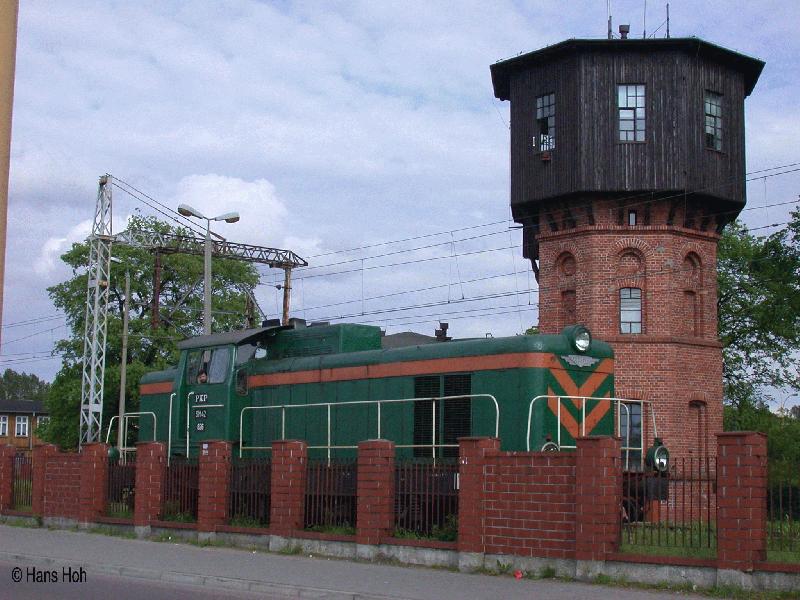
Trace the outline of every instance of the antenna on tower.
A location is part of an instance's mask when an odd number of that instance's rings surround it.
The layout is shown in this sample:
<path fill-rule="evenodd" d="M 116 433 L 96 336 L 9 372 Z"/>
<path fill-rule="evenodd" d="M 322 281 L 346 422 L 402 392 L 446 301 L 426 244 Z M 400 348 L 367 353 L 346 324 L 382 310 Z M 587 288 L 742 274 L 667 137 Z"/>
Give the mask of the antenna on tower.
<path fill-rule="evenodd" d="M 647 38 L 646 31 L 646 22 L 647 4 L 647 0 L 644 0 L 643 21 L 643 38 Z"/>
<path fill-rule="evenodd" d="M 669 8 L 669 4 L 667 1 L 666 6 L 666 38 L 670 39 L 670 17 Z"/>

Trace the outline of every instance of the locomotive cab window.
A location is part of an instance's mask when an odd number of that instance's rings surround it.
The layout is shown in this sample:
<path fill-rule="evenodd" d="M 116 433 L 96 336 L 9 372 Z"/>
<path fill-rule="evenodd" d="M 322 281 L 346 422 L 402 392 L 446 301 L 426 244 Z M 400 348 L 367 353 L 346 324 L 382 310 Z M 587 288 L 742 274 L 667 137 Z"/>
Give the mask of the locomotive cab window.
<path fill-rule="evenodd" d="M 197 350 L 190 353 L 187 364 L 187 381 L 191 384 L 212 384 L 226 382 L 230 367 L 231 349 L 227 347 L 222 348 Z"/>

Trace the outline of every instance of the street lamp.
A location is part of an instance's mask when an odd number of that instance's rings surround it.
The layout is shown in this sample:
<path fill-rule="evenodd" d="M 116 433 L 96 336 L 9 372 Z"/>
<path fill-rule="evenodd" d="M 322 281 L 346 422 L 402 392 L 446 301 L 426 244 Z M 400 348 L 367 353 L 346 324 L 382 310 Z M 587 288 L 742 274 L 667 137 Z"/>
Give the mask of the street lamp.
<path fill-rule="evenodd" d="M 238 212 L 231 212 L 223 214 L 213 218 L 209 218 L 205 216 L 197 210 L 190 206 L 185 204 L 180 204 L 177 211 L 182 215 L 188 217 L 194 217 L 207 220 L 207 226 L 205 240 L 204 265 L 204 334 L 207 335 L 211 334 L 211 265 L 212 247 L 210 225 L 210 221 L 224 221 L 228 223 L 234 223 L 240 220 Z"/>

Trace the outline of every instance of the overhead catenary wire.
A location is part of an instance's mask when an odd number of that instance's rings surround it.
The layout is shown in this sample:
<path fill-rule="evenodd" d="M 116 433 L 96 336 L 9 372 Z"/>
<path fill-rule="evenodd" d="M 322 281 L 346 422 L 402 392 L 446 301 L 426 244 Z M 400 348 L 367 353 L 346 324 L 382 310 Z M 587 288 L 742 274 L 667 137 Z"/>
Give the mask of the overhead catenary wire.
<path fill-rule="evenodd" d="M 509 223 L 509 219 L 495 221 L 457 228 L 432 233 L 369 244 L 352 248 L 336 250 L 309 256 L 310 259 L 396 244 L 439 236 L 444 236 L 459 232 Z M 637 193 L 614 199 L 620 202 L 627 202 L 631 200 L 642 199 L 637 205 L 659 202 L 669 199 L 682 197 L 688 193 L 694 193 L 736 184 L 738 177 L 732 177 L 714 184 L 664 197 L 652 198 L 652 193 L 648 192 Z M 746 182 L 758 180 L 768 177 L 784 175 L 800 171 L 800 161 L 798 161 L 752 171 L 745 173 L 746 177 L 765 173 L 769 174 L 750 178 L 745 180 Z M 588 207 L 591 203 L 583 203 L 573 208 L 579 209 Z M 723 211 L 719 213 L 711 213 L 710 216 L 728 214 L 734 211 Z M 329 265 L 310 265 L 302 269 L 318 268 Z M 741 211 L 752 210 L 759 207 L 746 207 Z M 782 169 L 786 170 L 776 173 L 768 173 L 772 171 L 777 171 Z M 567 221 L 563 219 L 556 224 L 563 224 Z M 497 235 L 504 232 L 498 231 L 493 234 Z M 411 251 L 417 248 L 412 248 L 404 251 Z M 447 242 L 430 246 L 447 244 Z M 779 205 L 784 205 L 792 202 L 786 202 Z"/>

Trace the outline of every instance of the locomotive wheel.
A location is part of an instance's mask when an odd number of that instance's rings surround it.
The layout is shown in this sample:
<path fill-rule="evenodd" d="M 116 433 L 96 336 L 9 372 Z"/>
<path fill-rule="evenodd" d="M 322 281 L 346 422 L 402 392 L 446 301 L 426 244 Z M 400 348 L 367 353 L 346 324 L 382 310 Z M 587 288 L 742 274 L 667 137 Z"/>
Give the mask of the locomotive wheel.
<path fill-rule="evenodd" d="M 557 443 L 551 441 L 547 441 L 542 447 L 540 451 L 543 452 L 558 452 L 561 450 L 560 449 Z"/>

